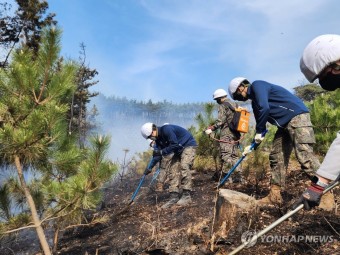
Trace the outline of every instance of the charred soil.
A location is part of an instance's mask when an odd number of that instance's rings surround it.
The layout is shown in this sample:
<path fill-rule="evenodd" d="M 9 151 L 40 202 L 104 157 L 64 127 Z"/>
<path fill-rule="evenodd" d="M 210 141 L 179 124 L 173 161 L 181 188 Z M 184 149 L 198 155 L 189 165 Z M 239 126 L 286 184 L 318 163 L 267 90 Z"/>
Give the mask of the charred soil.
<path fill-rule="evenodd" d="M 152 175 L 148 175 L 132 204 L 128 205 L 141 177 L 137 176 L 118 184 L 106 190 L 105 205 L 95 213 L 108 216 L 109 221 L 104 224 L 98 224 L 86 227 L 78 227 L 71 230 L 64 231 L 60 239 L 57 254 L 64 255 L 108 255 L 157 254 L 184 255 L 227 254 L 242 244 L 241 237 L 244 232 L 237 231 L 238 225 L 235 221 L 235 229 L 229 232 L 228 238 L 217 240 L 212 246 L 211 237 L 214 215 L 215 202 L 217 195 L 216 182 L 212 180 L 213 172 L 209 171 L 194 172 L 193 176 L 194 190 L 192 194 L 192 205 L 184 207 L 174 206 L 167 209 L 160 209 L 169 197 L 168 191 L 157 192 L 149 187 Z M 243 255 L 254 254 L 258 255 L 287 254 L 340 254 L 340 219 L 339 204 L 340 190 L 339 186 L 333 190 L 336 200 L 337 206 L 331 213 L 318 208 L 309 211 L 301 210 L 292 217 L 285 221 L 262 237 L 258 239 L 256 244 L 251 247 L 243 249 L 239 254 Z M 285 214 L 304 189 L 308 180 L 306 176 L 291 166 L 287 179 L 287 188 L 283 195 L 285 203 L 280 207 L 261 208 L 249 223 L 248 231 L 260 231 Z M 260 199 L 269 193 L 269 174 L 259 182 L 251 178 L 241 183 L 225 183 L 224 188 L 232 189 Z M 11 246 L 11 254 L 36 254 L 31 252 L 23 253 L 25 245 Z"/>
<path fill-rule="evenodd" d="M 227 254 L 241 244 L 241 233 L 232 230 L 226 240 L 217 240 L 211 252 L 211 234 L 214 217 L 215 200 L 217 195 L 216 184 L 211 178 L 212 171 L 193 173 L 194 189 L 192 196 L 193 202 L 190 206 L 182 207 L 174 206 L 168 209 L 161 209 L 161 205 L 167 201 L 168 195 L 166 191 L 162 192 L 155 192 L 147 186 L 151 179 L 151 175 L 147 178 L 134 203 L 129 206 L 125 212 L 117 215 L 128 203 L 131 195 L 138 184 L 139 179 L 129 180 L 129 184 L 123 189 L 119 188 L 108 191 L 106 195 L 106 207 L 98 213 L 110 215 L 110 221 L 103 225 L 77 229 L 72 232 L 65 233 L 60 241 L 59 254 L 66 255 L 89 254 L 169 254 L 173 255 L 186 254 L 200 255 L 207 254 Z M 340 254 L 340 213 L 337 206 L 331 213 L 318 208 L 309 211 L 301 210 L 291 218 L 285 221 L 258 240 L 256 245 L 243 250 L 238 254 Z M 256 216 L 254 221 L 249 223 L 249 231 L 260 231 L 285 214 L 304 189 L 308 180 L 300 171 L 294 169 L 289 172 L 287 181 L 288 186 L 283 195 L 285 202 L 282 207 L 261 208 Z M 226 183 L 225 188 L 236 190 L 258 198 L 264 197 L 269 191 L 269 176 L 266 176 L 259 184 L 255 185 L 255 181 L 251 179 L 240 184 Z M 338 207 L 340 190 L 338 186 L 333 190 L 336 200 Z"/>

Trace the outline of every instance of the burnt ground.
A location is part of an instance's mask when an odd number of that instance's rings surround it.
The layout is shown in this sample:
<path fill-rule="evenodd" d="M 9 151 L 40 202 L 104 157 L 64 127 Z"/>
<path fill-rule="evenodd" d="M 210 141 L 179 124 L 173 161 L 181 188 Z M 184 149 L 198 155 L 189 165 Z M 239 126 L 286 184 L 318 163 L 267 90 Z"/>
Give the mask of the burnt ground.
<path fill-rule="evenodd" d="M 195 255 L 212 254 L 226 254 L 242 244 L 241 239 L 241 233 L 234 231 L 229 235 L 227 240 L 219 240 L 212 253 L 211 249 L 211 229 L 214 213 L 214 202 L 216 195 L 216 182 L 211 180 L 212 171 L 194 173 L 193 205 L 186 207 L 174 207 L 164 210 L 159 207 L 166 201 L 168 196 L 167 192 L 153 192 L 147 185 L 150 181 L 152 175 L 148 176 L 134 203 L 124 213 L 117 215 L 128 203 L 134 190 L 138 186 L 139 178 L 129 182 L 129 186 L 124 189 L 111 190 L 107 195 L 107 206 L 101 213 L 110 216 L 110 221 L 106 224 L 83 229 L 78 229 L 71 233 L 65 233 L 60 241 L 59 254 L 66 255 L 89 254 L 132 254 L 191 254 Z M 243 250 L 238 254 L 340 254 L 340 213 L 337 207 L 332 213 L 318 208 L 310 211 L 302 210 L 266 234 L 264 239 L 258 240 L 255 246 Z M 249 230 L 262 230 L 287 212 L 291 205 L 304 189 L 307 177 L 293 169 L 288 176 L 288 188 L 284 195 L 285 203 L 284 208 L 271 208 L 261 209 L 250 224 Z M 250 180 L 241 185 L 227 183 L 224 187 L 232 189 L 260 198 L 268 194 L 269 175 L 258 185 L 254 185 L 254 180 Z M 312 236 L 314 240 L 302 241 L 293 241 L 299 237 Z M 272 240 L 276 236 L 285 236 L 289 241 L 285 240 L 281 242 Z M 338 186 L 334 191 L 338 206 L 340 191 Z"/>
<path fill-rule="evenodd" d="M 59 241 L 58 254 L 63 255 L 106 255 L 159 254 L 182 255 L 226 254 L 242 244 L 241 239 L 242 232 L 230 231 L 227 239 L 218 241 L 214 246 L 215 250 L 211 251 L 211 231 L 214 214 L 216 192 L 215 187 L 217 183 L 211 180 L 213 171 L 193 173 L 194 182 L 193 203 L 187 207 L 174 207 L 167 209 L 160 208 L 167 200 L 168 196 L 167 192 L 154 192 L 148 186 L 152 176 L 148 175 L 133 204 L 126 206 L 138 185 L 140 176 L 122 183 L 106 191 L 105 207 L 97 212 L 102 215 L 106 215 L 109 219 L 105 224 L 99 224 L 89 227 L 79 227 L 70 231 L 65 231 Z M 288 254 L 340 254 L 340 222 L 339 201 L 340 190 L 339 185 L 334 191 L 338 207 L 330 213 L 318 208 L 308 211 L 302 210 L 266 234 L 264 239 L 259 239 L 255 245 L 238 253 L 242 255 L 250 254 L 263 255 L 275 254 L 279 255 Z M 262 230 L 287 212 L 291 205 L 304 189 L 307 178 L 291 166 L 291 170 L 288 175 L 288 188 L 284 195 L 285 203 L 283 208 L 272 208 L 260 209 L 249 224 L 248 230 Z M 236 190 L 258 198 L 264 197 L 269 191 L 269 176 L 266 176 L 257 186 L 252 178 L 242 184 L 226 183 L 225 188 Z M 314 240 L 295 240 L 301 236 L 312 236 Z M 284 236 L 289 239 L 281 241 L 272 239 L 276 236 Z M 12 253 L 7 254 L 17 254 L 12 246 Z M 23 254 L 39 254 L 37 253 L 19 253 Z M 234 228 L 238 227 L 237 221 Z"/>

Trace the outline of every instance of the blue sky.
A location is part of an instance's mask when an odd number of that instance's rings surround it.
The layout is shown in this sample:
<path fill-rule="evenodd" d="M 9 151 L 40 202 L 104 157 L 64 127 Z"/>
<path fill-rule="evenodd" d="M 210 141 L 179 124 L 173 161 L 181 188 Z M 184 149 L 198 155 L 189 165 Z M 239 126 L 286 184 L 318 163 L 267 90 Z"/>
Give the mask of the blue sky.
<path fill-rule="evenodd" d="M 227 89 L 230 80 L 237 76 L 243 76 L 251 80 L 262 79 L 285 87 L 289 89 L 306 82 L 299 69 L 300 56 L 307 43 L 318 35 L 328 33 L 340 33 L 340 6 L 337 0 L 289 0 L 283 1 L 261 0 L 112 0 L 49 0 L 49 11 L 57 14 L 56 19 L 63 31 L 62 44 L 62 55 L 77 60 L 79 56 L 79 46 L 82 42 L 86 45 L 87 63 L 91 68 L 97 68 L 99 84 L 93 88 L 107 96 L 113 95 L 130 99 L 160 101 L 167 100 L 175 103 L 202 102 L 212 101 L 212 93 L 219 88 Z"/>

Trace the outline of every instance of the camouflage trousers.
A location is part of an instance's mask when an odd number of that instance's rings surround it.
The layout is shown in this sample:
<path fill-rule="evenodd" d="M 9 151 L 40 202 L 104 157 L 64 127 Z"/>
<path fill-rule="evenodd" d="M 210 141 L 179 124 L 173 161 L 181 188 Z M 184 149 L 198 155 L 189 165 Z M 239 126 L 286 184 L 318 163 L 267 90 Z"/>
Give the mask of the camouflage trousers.
<path fill-rule="evenodd" d="M 313 144 L 315 144 L 315 137 L 309 113 L 305 113 L 296 116 L 289 122 L 286 128 L 278 128 L 273 140 L 272 149 L 269 156 L 270 163 L 272 174 L 272 178 L 271 183 L 278 185 L 284 188 L 286 184 L 286 173 L 291 153 L 294 148 L 295 155 L 300 165 L 302 170 L 308 173 L 314 173 L 319 168 L 320 164 L 319 160 L 313 152 Z"/>
<path fill-rule="evenodd" d="M 237 161 L 239 156 L 238 153 L 238 143 L 233 143 L 234 141 L 232 137 L 230 136 L 224 136 L 219 139 L 226 142 L 220 142 L 220 155 L 222 166 L 222 170 L 225 174 L 229 171 L 232 166 L 234 166 Z"/>
<path fill-rule="evenodd" d="M 180 193 L 180 189 L 192 190 L 192 178 L 191 171 L 196 153 L 196 147 L 190 146 L 191 147 L 186 147 L 180 155 L 173 154 L 173 153 L 163 157 L 162 159 L 160 169 L 161 167 L 160 173 L 158 177 L 158 183 L 164 183 L 168 179 L 170 185 L 169 188 L 169 192 L 175 192 Z"/>

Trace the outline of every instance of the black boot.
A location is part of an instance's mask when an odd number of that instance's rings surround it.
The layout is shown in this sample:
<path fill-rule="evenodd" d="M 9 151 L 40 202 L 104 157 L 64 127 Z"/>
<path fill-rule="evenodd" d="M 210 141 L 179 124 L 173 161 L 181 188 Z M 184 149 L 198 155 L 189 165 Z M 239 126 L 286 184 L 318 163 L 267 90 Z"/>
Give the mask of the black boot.
<path fill-rule="evenodd" d="M 236 171 L 231 174 L 232 183 L 242 183 L 242 177 L 240 172 L 238 171 Z"/>
<path fill-rule="evenodd" d="M 171 192 L 170 195 L 170 200 L 161 207 L 163 209 L 168 208 L 175 204 L 179 201 L 179 193 L 175 192 Z"/>
<path fill-rule="evenodd" d="M 211 179 L 216 182 L 217 182 L 223 179 L 226 175 L 226 173 L 225 173 L 221 171 L 215 171 L 215 172 L 212 177 Z M 221 177 L 221 172 L 222 172 L 222 176 Z"/>
<path fill-rule="evenodd" d="M 192 201 L 190 193 L 190 190 L 183 190 L 183 193 L 181 198 L 176 204 L 181 206 L 185 206 L 191 203 Z"/>

